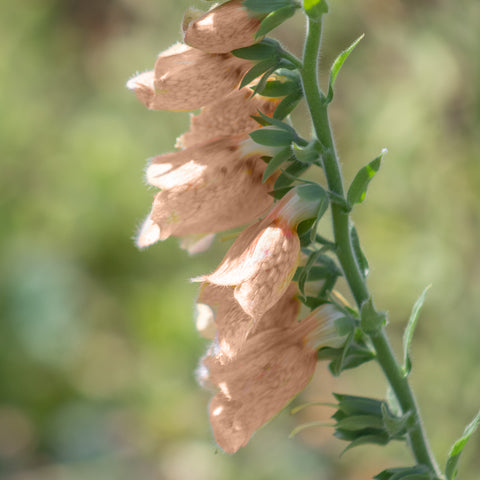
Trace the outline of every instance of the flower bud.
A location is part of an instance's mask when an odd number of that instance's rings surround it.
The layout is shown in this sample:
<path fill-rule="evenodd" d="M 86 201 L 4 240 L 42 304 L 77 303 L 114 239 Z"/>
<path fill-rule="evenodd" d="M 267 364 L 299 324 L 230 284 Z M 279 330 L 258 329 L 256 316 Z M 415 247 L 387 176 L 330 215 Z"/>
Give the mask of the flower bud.
<path fill-rule="evenodd" d="M 252 12 L 247 10 L 242 4 L 242 0 L 231 0 L 213 8 L 202 16 L 191 21 L 185 30 L 184 39 L 185 43 L 195 48 L 211 53 L 224 53 L 229 52 L 235 49 L 246 47 L 256 43 L 255 35 L 259 28 L 263 15 L 257 16 Z"/>

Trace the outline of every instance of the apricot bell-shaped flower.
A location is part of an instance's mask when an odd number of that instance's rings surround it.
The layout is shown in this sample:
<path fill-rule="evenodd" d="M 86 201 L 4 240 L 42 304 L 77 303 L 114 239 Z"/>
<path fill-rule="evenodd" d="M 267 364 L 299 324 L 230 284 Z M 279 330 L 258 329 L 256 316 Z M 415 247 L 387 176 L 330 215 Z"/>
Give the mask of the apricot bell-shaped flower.
<path fill-rule="evenodd" d="M 148 183 L 161 189 L 155 196 L 152 210 L 142 226 L 136 243 L 141 248 L 172 236 L 213 233 L 230 229 L 249 223 L 266 213 L 274 201 L 268 193 L 273 187 L 273 181 L 262 183 L 262 178 L 266 165 L 260 157 L 268 152 L 246 150 L 244 145 L 250 145 L 248 137 L 244 136 L 225 137 L 175 152 L 154 157 L 146 172 L 146 178 Z"/>
<path fill-rule="evenodd" d="M 269 116 L 272 116 L 281 98 L 271 98 L 258 95 L 252 96 L 252 90 L 246 86 L 241 89 L 234 90 L 224 97 L 203 108 L 199 114 L 191 117 L 191 125 L 189 131 L 185 133 L 177 139 L 176 148 L 184 148 L 204 142 L 209 139 L 217 137 L 242 134 L 250 132 L 261 126 L 251 117 L 258 114 L 259 111 Z"/>
<path fill-rule="evenodd" d="M 234 297 L 233 287 L 219 286 L 207 283 L 202 284 L 196 307 L 197 316 L 196 320 L 197 328 L 203 336 L 208 336 L 204 333 L 213 331 L 210 325 L 214 325 L 216 332 L 216 341 L 219 347 L 217 358 L 223 357 L 226 361 L 235 356 L 242 347 L 249 336 L 254 335 L 260 331 L 275 328 L 290 327 L 297 317 L 300 307 L 300 303 L 297 297 L 297 285 L 292 282 L 278 302 L 259 319 L 253 319 L 243 310 Z"/>
<path fill-rule="evenodd" d="M 228 453 L 233 453 L 247 444 L 252 434 L 277 414 L 299 393 L 307 386 L 314 372 L 317 361 L 317 350 L 325 346 L 340 347 L 345 339 L 338 334 L 335 325 L 335 320 L 344 315 L 329 304 L 318 308 L 300 322 L 294 322 L 289 326 L 273 327 L 259 332 L 249 337 L 242 348 L 226 362 L 216 352 L 213 347 L 202 360 L 200 368 L 204 383 L 217 388 L 218 393 L 213 397 L 209 406 L 209 416 L 215 438 L 220 447 Z"/>
<path fill-rule="evenodd" d="M 303 220 L 314 217 L 320 201 L 304 199 L 298 193 L 295 187 L 283 197 L 265 218 L 252 225 L 242 232 L 227 253 L 218 268 L 211 274 L 195 278 L 194 281 L 204 281 L 217 285 L 234 286 L 234 296 L 245 312 L 253 318 L 259 318 L 280 299 L 292 279 L 299 262 L 300 252 L 300 241 L 296 231 L 297 225 Z"/>
<path fill-rule="evenodd" d="M 252 66 L 252 62 L 235 57 L 230 54 L 210 54 L 178 42 L 165 51 L 159 54 L 153 71 L 149 71 L 136 75 L 127 82 L 127 87 L 135 92 L 138 99 L 150 109 L 159 110 L 187 111 L 196 109 L 206 105 L 226 95 L 238 85 L 246 72 Z"/>
<path fill-rule="evenodd" d="M 193 47 L 211 53 L 225 53 L 240 48 L 250 46 L 256 42 L 255 35 L 260 26 L 261 20 L 264 15 L 257 16 L 243 5 L 241 0 L 232 0 L 215 7 L 203 15 L 188 23 L 185 29 L 184 36 L 184 42 Z"/>

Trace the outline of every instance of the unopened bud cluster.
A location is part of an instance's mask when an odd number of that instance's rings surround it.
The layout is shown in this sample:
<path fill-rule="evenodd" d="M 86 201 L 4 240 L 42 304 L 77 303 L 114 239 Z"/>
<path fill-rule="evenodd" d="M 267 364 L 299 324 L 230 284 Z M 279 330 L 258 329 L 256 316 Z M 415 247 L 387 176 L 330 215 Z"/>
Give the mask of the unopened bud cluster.
<path fill-rule="evenodd" d="M 278 173 L 262 182 L 266 164 L 262 157 L 275 155 L 276 148 L 253 144 L 247 134 L 261 126 L 251 117 L 259 112 L 271 117 L 280 100 L 253 94 L 249 87 L 238 88 L 244 75 L 253 65 L 252 61 L 235 57 L 229 51 L 254 44 L 262 16 L 246 9 L 240 0 L 230 0 L 202 15 L 189 10 L 183 22 L 184 43 L 176 44 L 158 56 L 153 70 L 136 75 L 126 84 L 149 109 L 181 111 L 201 109 L 199 114 L 192 116 L 190 130 L 177 138 L 176 151 L 152 157 L 146 171 L 146 183 L 158 188 L 152 208 L 137 237 L 137 245 L 142 248 L 172 236 L 181 238 L 181 244 L 193 254 L 208 247 L 215 233 L 246 225 L 215 271 L 193 280 L 201 282 L 197 313 L 197 325 L 214 341 L 198 368 L 199 380 L 215 392 L 209 408 L 210 419 L 216 441 L 226 452 L 234 452 L 247 443 L 254 431 L 272 418 L 309 383 L 317 362 L 317 350 L 324 346 L 338 346 L 342 341 L 335 328 L 335 321 L 343 315 L 330 304 L 322 305 L 298 322 L 300 303 L 297 297 L 297 284 L 292 281 L 300 260 L 300 241 L 296 228 L 301 221 L 315 217 L 319 202 L 302 198 L 295 187 L 275 204 L 271 192 Z"/>

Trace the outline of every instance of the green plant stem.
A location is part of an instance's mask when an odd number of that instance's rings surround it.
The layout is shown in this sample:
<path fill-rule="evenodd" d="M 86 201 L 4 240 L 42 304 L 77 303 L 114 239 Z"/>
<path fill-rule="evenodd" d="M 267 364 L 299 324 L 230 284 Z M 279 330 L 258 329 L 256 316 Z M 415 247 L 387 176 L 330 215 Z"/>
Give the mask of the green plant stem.
<path fill-rule="evenodd" d="M 301 73 L 304 92 L 316 135 L 322 147 L 322 162 L 329 189 L 343 198 L 345 197 L 343 182 L 329 121 L 325 97 L 318 85 L 318 61 L 321 41 L 322 25 L 322 18 L 316 19 L 308 18 L 307 33 L 304 50 L 303 66 Z M 409 445 L 416 460 L 420 464 L 426 465 L 437 477 L 441 477 L 440 470 L 430 449 L 420 416 L 416 401 L 407 379 L 404 375 L 394 355 L 384 329 L 370 336 L 377 355 L 377 360 L 390 384 L 404 413 L 411 412 L 414 420 L 413 424 L 408 433 Z M 337 247 L 336 252 L 345 276 L 358 308 L 369 298 L 370 294 L 355 255 L 351 239 L 349 226 L 350 220 L 349 214 L 342 206 L 332 203 L 331 208 L 334 234 Z"/>

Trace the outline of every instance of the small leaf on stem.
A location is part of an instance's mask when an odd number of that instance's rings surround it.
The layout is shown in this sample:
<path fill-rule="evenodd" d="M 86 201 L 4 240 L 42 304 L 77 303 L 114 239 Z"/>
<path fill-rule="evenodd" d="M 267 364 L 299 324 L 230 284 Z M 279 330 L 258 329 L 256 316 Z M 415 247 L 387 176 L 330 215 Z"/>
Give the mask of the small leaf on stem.
<path fill-rule="evenodd" d="M 403 338 L 403 342 L 404 364 L 402 368 L 405 377 L 410 373 L 412 367 L 411 362 L 409 351 L 411 342 L 413 337 L 419 314 L 425 300 L 426 294 L 430 288 L 431 284 L 424 289 L 422 293 L 413 306 L 411 314 L 406 328 L 404 334 Z"/>
<path fill-rule="evenodd" d="M 355 42 L 338 56 L 335 60 L 331 68 L 330 75 L 328 91 L 327 97 L 325 99 L 325 103 L 329 103 L 332 101 L 334 92 L 334 86 L 336 78 L 343 64 L 353 50 L 364 36 L 363 33 Z"/>
<path fill-rule="evenodd" d="M 449 453 L 446 465 L 445 472 L 447 480 L 454 480 L 457 474 L 457 465 L 461 454 L 466 444 L 472 435 L 476 430 L 480 422 L 480 410 L 475 417 L 471 422 L 465 429 L 463 434 L 453 445 Z"/>
<path fill-rule="evenodd" d="M 368 186 L 370 182 L 379 169 L 383 156 L 387 153 L 387 149 L 383 149 L 380 155 L 368 164 L 360 169 L 353 180 L 349 188 L 347 195 L 347 202 L 352 208 L 354 204 L 363 202 L 365 198 Z"/>

